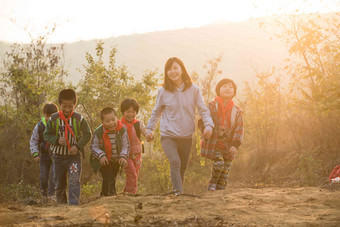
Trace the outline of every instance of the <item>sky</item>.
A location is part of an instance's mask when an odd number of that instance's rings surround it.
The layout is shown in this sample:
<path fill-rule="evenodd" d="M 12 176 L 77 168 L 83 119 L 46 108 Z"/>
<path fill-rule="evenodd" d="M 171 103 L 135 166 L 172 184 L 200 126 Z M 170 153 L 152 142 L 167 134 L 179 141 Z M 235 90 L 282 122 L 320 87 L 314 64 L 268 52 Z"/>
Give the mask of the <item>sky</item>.
<path fill-rule="evenodd" d="M 46 34 L 56 24 L 56 29 L 47 41 L 53 43 L 73 42 L 82 40 L 101 39 L 126 35 L 201 26 L 218 22 L 238 22 L 260 17 L 269 16 L 278 13 L 296 13 L 327 12 L 340 10 L 340 4 L 338 0 L 204 0 L 133 0 L 35 0 L 0 0 L 0 41 L 25 43 L 38 36 Z"/>

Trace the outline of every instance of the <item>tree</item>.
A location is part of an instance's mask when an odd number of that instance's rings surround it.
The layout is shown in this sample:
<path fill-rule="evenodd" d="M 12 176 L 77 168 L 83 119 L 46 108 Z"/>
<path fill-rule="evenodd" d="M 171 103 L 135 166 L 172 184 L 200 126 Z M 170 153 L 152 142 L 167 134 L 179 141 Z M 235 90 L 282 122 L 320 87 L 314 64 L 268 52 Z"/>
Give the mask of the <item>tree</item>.
<path fill-rule="evenodd" d="M 1 120 L 0 133 L 2 147 L 0 153 L 1 153 L 0 182 L 5 183 L 16 182 L 22 178 L 29 182 L 35 182 L 37 178 L 32 174 L 30 162 L 30 155 L 28 143 L 32 131 L 34 127 L 38 122 L 42 113 L 42 106 L 48 101 L 54 101 L 57 93 L 64 84 L 63 79 L 68 73 L 64 71 L 63 60 L 63 45 L 55 45 L 47 44 L 48 33 L 46 36 L 41 36 L 33 40 L 28 44 L 20 44 L 16 43 L 12 45 L 10 51 L 6 52 L 6 57 L 4 61 L 4 67 L 0 75 L 0 83 L 2 88 L 0 95 L 1 100 L 0 113 L 1 118 L 6 120 Z M 33 172 L 38 173 L 38 171 Z"/>
<path fill-rule="evenodd" d="M 104 53 L 103 42 L 98 42 L 96 48 L 96 60 L 91 54 L 87 53 L 86 54 L 87 65 L 83 65 L 84 71 L 84 77 L 79 84 L 79 91 L 78 95 L 79 99 L 79 104 L 83 111 L 89 119 L 89 123 L 92 130 L 96 127 L 100 125 L 100 120 L 99 113 L 102 108 L 109 106 L 111 106 L 118 110 L 120 109 L 120 104 L 126 97 L 135 98 L 141 106 L 141 113 L 139 114 L 143 119 L 143 114 L 148 113 L 150 110 L 154 101 L 155 90 L 158 85 L 158 81 L 155 76 L 157 71 L 149 71 L 144 74 L 141 81 L 136 81 L 133 76 L 129 74 L 127 67 L 123 65 L 119 66 L 116 65 L 116 57 L 117 49 L 113 47 L 110 51 L 108 67 L 104 64 Z M 120 110 L 116 112 L 120 115 Z"/>
<path fill-rule="evenodd" d="M 284 41 L 289 51 L 290 55 L 298 57 L 298 61 L 288 61 L 286 68 L 292 75 L 293 90 L 297 89 L 300 94 L 312 102 L 316 111 L 340 110 L 340 40 L 339 27 L 340 13 L 336 13 L 324 14 L 292 15 L 287 18 L 277 18 L 276 23 L 281 29 L 281 33 L 277 34 L 279 38 Z"/>

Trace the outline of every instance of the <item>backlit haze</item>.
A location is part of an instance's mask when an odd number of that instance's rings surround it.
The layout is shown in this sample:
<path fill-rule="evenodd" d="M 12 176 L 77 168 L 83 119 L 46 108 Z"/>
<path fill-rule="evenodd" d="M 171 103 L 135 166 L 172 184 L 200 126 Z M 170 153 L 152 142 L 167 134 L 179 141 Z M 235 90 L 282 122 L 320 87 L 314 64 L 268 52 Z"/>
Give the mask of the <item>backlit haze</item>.
<path fill-rule="evenodd" d="M 278 13 L 303 13 L 339 11 L 339 2 L 331 0 L 324 1 L 288 0 L 226 0 L 222 1 L 214 0 L 203 1 L 199 0 L 174 0 L 170 1 L 156 0 L 112 0 L 108 1 L 100 0 L 93 1 L 85 0 L 61 0 L 57 1 L 45 0 L 0 0 L 0 40 L 8 42 L 29 42 L 30 38 L 24 28 L 30 32 L 33 38 L 46 33 L 46 25 L 49 31 L 55 22 L 58 28 L 49 39 L 50 43 L 61 42 L 73 42 L 81 40 L 101 39 L 126 35 L 201 26 L 218 22 L 238 22 L 260 17 L 269 16 Z"/>

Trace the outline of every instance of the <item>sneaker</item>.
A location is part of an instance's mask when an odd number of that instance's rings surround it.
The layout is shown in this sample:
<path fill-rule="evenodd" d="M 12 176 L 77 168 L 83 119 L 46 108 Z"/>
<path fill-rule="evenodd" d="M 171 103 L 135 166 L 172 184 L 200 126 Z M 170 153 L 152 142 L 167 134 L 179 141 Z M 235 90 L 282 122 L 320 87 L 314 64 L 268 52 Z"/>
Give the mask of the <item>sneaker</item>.
<path fill-rule="evenodd" d="M 209 184 L 208 187 L 208 191 L 216 191 L 216 189 L 217 185 L 215 184 Z"/>
<path fill-rule="evenodd" d="M 179 190 L 175 190 L 177 191 L 174 191 L 174 195 L 177 196 L 181 195 L 182 193 L 183 192 Z"/>

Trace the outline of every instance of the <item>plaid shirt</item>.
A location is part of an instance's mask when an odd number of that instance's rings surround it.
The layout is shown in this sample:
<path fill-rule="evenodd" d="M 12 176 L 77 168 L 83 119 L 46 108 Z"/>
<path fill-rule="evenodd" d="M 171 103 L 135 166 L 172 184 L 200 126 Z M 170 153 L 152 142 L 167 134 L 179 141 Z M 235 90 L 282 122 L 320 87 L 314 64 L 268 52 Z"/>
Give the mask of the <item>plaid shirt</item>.
<path fill-rule="evenodd" d="M 238 107 L 235 104 L 231 110 L 231 121 L 230 128 L 225 120 L 224 125 L 226 129 L 226 135 L 222 139 L 224 143 L 226 148 L 233 146 L 237 148 L 239 147 L 242 141 L 243 137 L 243 127 L 242 110 Z M 209 103 L 209 109 L 211 113 L 211 116 L 215 125 L 211 138 L 209 139 L 202 138 L 201 145 L 201 156 L 211 159 L 215 159 L 216 144 L 219 139 L 217 135 L 217 126 L 221 126 L 221 122 L 219 121 L 218 114 L 218 104 L 217 99 Z M 199 123 L 199 128 L 203 131 L 202 125 L 203 124 Z"/>

